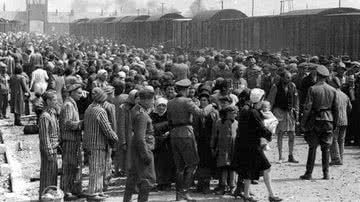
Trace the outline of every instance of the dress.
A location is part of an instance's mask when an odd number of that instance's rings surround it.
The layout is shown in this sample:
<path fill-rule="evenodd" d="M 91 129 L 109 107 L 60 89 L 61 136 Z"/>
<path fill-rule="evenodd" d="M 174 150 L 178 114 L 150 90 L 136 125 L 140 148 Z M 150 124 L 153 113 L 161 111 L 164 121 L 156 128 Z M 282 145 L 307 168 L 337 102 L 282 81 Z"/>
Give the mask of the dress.
<path fill-rule="evenodd" d="M 268 160 L 260 146 L 260 138 L 264 138 L 271 142 L 271 132 L 265 128 L 259 111 L 255 109 L 251 108 L 244 107 L 240 112 L 238 119 L 238 128 L 235 143 L 233 166 L 238 173 L 240 178 L 243 179 L 258 180 L 262 171 L 269 169 L 271 165 Z"/>
<path fill-rule="evenodd" d="M 154 157 L 155 163 L 155 167 L 157 184 L 160 185 L 170 184 L 174 181 L 176 169 L 175 168 L 175 164 L 172 156 L 173 156 L 171 149 L 170 137 L 164 134 L 170 131 L 167 119 L 167 113 L 165 113 L 161 116 L 154 112 L 150 114 L 154 128 L 155 144 Z"/>
<path fill-rule="evenodd" d="M 38 93 L 43 94 L 46 90 L 48 85 L 47 81 L 49 78 L 49 77 L 46 71 L 42 69 L 36 69 L 32 74 L 30 86 L 30 89 L 33 89 L 35 93 Z"/>

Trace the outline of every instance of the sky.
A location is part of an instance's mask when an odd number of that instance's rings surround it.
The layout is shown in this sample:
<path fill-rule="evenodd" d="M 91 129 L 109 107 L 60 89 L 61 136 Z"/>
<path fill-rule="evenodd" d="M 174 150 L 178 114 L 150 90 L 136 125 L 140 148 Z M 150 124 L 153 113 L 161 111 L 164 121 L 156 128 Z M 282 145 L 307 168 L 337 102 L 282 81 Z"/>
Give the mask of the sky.
<path fill-rule="evenodd" d="M 190 6 L 195 0 L 48 0 L 49 4 L 49 11 L 54 11 L 57 9 L 63 12 L 69 12 L 74 6 L 76 10 L 99 12 L 103 9 L 105 11 L 112 12 L 116 9 L 120 9 L 120 7 L 128 12 L 136 13 L 136 8 L 141 9 L 143 13 L 150 7 L 154 10 L 161 11 L 161 4 L 163 1 L 165 9 L 171 9 L 179 11 L 184 15 L 190 15 Z M 294 10 L 318 8 L 327 8 L 338 7 L 339 3 L 339 0 L 293 0 Z M 254 14 L 255 16 L 279 14 L 280 10 L 280 0 L 254 0 L 255 4 Z M 228 8 L 236 9 L 240 10 L 249 16 L 251 16 L 252 4 L 252 0 L 223 0 L 225 9 Z M 25 10 L 25 0 L 0 0 L 1 7 L 5 3 L 7 11 L 16 11 Z M 201 0 L 206 9 L 221 9 L 221 0 Z M 360 0 L 341 0 L 342 4 L 342 7 L 349 7 L 360 8 Z M 86 8 L 81 4 L 87 4 Z M 287 5 L 284 10 L 287 11 Z"/>

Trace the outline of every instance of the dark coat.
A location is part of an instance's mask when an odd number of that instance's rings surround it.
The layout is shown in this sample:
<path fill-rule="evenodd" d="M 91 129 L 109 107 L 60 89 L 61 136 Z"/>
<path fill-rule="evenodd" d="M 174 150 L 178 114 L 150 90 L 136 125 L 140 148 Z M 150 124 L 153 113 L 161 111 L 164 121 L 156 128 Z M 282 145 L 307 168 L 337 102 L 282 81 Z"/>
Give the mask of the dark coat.
<path fill-rule="evenodd" d="M 239 175 L 242 179 L 257 179 L 260 177 L 260 173 L 265 170 L 270 168 L 271 166 L 264 153 L 260 146 L 260 138 L 264 138 L 271 142 L 271 132 L 265 128 L 262 120 L 261 115 L 258 110 L 252 108 L 244 107 L 240 112 L 238 119 L 238 127 L 237 134 L 235 142 L 235 152 L 233 162 L 233 167 L 238 171 Z"/>
<path fill-rule="evenodd" d="M 24 76 L 17 74 L 18 75 L 14 75 L 10 78 L 10 82 L 11 98 L 11 103 L 10 101 L 12 112 L 13 112 L 17 114 L 24 114 L 25 110 L 25 105 L 24 103 L 25 99 L 25 95 L 23 95 L 27 92 L 29 92 L 29 90 L 26 84 L 26 80 Z"/>

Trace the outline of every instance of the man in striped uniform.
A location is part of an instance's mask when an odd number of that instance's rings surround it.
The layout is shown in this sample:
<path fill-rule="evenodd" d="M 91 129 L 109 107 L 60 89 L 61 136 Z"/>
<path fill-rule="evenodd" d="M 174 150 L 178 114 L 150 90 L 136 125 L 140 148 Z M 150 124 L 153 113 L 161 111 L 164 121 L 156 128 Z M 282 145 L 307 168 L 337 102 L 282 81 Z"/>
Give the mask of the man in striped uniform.
<path fill-rule="evenodd" d="M 133 126 L 133 130 L 134 134 L 130 145 L 131 161 L 131 166 L 128 172 L 128 179 L 127 177 L 125 192 L 123 201 L 128 202 L 132 201 L 132 195 L 135 191 L 135 186 L 138 185 L 139 187 L 139 191 L 138 202 L 143 202 L 148 201 L 149 192 L 154 185 L 155 185 L 156 179 L 154 163 L 153 150 L 155 146 L 155 139 L 153 135 L 154 131 L 153 128 L 152 121 L 149 115 L 149 109 L 153 108 L 154 102 L 154 98 L 155 94 L 153 90 L 147 89 L 139 91 L 139 97 L 140 99 L 139 104 L 135 105 L 132 111 L 131 121 Z"/>
<path fill-rule="evenodd" d="M 109 154 L 108 150 L 110 146 L 115 144 L 118 140 L 116 132 L 112 129 L 111 124 L 108 118 L 108 114 L 104 108 L 104 103 L 107 99 L 107 94 L 100 88 L 97 87 L 92 90 L 93 102 L 88 108 L 85 112 L 84 119 L 84 147 L 90 152 L 89 163 L 89 176 L 88 193 L 90 198 L 94 200 L 101 200 L 107 197 L 103 192 L 104 180 L 106 176 L 106 170 L 107 164 L 106 160 Z"/>
<path fill-rule="evenodd" d="M 106 111 L 107 113 L 108 119 L 111 125 L 113 131 L 117 132 L 116 112 L 115 105 L 111 103 L 115 102 L 114 101 L 114 87 L 110 86 L 105 86 L 107 87 L 102 88 L 107 95 L 107 100 L 104 102 L 103 107 Z M 107 148 L 107 153 L 106 158 L 107 156 L 106 163 L 106 176 L 104 180 L 104 190 L 106 190 L 108 186 L 109 182 L 111 178 L 111 169 L 112 161 L 111 157 L 112 153 L 112 148 L 110 147 Z"/>
<path fill-rule="evenodd" d="M 59 119 L 60 127 L 61 144 L 62 152 L 62 164 L 63 174 L 61 180 L 61 188 L 65 193 L 65 198 L 69 199 L 77 199 L 76 195 L 80 195 L 82 190 L 82 180 L 81 176 L 82 166 L 81 143 L 82 135 L 81 136 L 82 125 L 82 121 L 80 121 L 79 116 L 78 108 L 76 102 L 81 98 L 82 94 L 82 85 L 79 83 L 69 83 L 66 87 L 67 93 L 68 91 L 68 96 L 65 100 L 61 110 Z"/>

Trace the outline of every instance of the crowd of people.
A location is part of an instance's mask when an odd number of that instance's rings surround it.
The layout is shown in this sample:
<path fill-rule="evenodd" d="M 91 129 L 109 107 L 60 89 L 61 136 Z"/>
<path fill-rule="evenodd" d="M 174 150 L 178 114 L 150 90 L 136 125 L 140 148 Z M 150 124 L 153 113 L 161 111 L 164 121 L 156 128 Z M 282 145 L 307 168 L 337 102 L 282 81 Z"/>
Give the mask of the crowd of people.
<path fill-rule="evenodd" d="M 279 162 L 283 163 L 283 137 L 288 136 L 288 162 L 296 164 L 295 136 L 303 136 L 309 145 L 309 150 L 305 174 L 299 178 L 307 181 L 312 178 L 317 145 L 322 149 L 323 179 L 329 179 L 329 165 L 343 165 L 344 144 L 359 144 L 358 129 L 359 125 L 360 95 L 359 62 L 353 61 L 347 56 L 316 56 L 306 55 L 292 56 L 285 50 L 275 54 L 262 51 L 217 50 L 210 48 L 187 50 L 179 48 L 169 48 L 159 45 L 147 48 L 137 48 L 102 38 L 91 41 L 68 36 L 61 37 L 23 33 L 1 34 L 0 67 L 0 119 L 8 119 L 7 111 L 10 94 L 10 110 L 14 115 L 14 124 L 22 127 L 21 116 L 34 112 L 38 118 L 41 161 L 39 194 L 49 185 L 57 185 L 58 166 L 57 155 L 62 155 L 62 174 L 60 184 L 67 200 L 75 199 L 84 195 L 90 199 L 101 200 L 107 197 L 105 193 L 113 176 L 127 176 L 124 197 L 125 202 L 131 201 L 133 194 L 138 193 L 138 201 L 148 201 L 150 191 L 172 191 L 172 183 L 176 184 L 176 200 L 196 201 L 189 194 L 190 187 L 196 186 L 196 191 L 206 194 L 214 193 L 219 195 L 230 194 L 248 201 L 256 201 L 249 189 L 262 175 L 269 194 L 269 201 L 281 201 L 282 199 L 274 195 L 271 185 L 271 166 L 264 152 L 269 149 L 269 142 L 276 136 Z M 82 167 L 89 167 L 89 182 L 87 191 L 82 190 Z M 215 189 L 210 189 L 210 182 L 216 178 L 219 182 Z"/>

